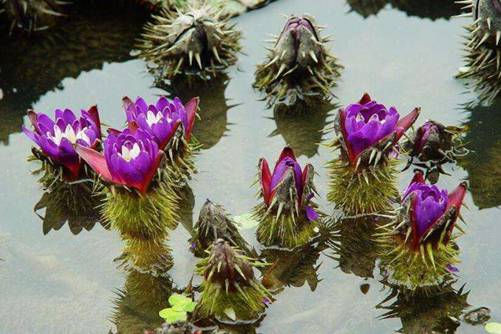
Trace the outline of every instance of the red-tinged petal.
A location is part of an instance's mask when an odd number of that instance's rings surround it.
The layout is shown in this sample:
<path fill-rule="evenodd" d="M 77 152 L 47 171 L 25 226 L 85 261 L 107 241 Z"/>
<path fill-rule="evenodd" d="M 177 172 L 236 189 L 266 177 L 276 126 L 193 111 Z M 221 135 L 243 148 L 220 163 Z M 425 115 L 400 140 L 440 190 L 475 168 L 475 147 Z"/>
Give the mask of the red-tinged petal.
<path fill-rule="evenodd" d="M 127 126 L 129 130 L 133 133 L 135 133 L 139 128 L 139 126 L 136 121 L 133 120 L 133 121 L 128 122 Z"/>
<path fill-rule="evenodd" d="M 94 150 L 77 144 L 75 147 L 77 154 L 97 173 L 98 173 L 103 180 L 108 182 L 117 183 L 111 174 L 108 168 L 105 158 L 103 154 Z"/>
<path fill-rule="evenodd" d="M 118 136 L 122 131 L 119 130 L 114 128 L 108 128 L 107 131 L 108 134 L 112 134 Z"/>
<path fill-rule="evenodd" d="M 448 243 L 451 237 L 455 224 L 460 213 L 460 210 L 467 190 L 467 186 L 466 182 L 463 182 L 455 188 L 452 192 L 448 194 L 448 205 L 446 211 L 448 213 L 450 209 L 455 208 L 453 220 L 448 226 L 447 233 L 444 239 L 444 243 Z"/>
<path fill-rule="evenodd" d="M 281 161 L 287 158 L 291 158 L 292 160 L 297 161 L 293 151 L 290 147 L 286 146 L 281 153 L 281 154 L 275 165 L 273 174 L 276 171 L 277 167 Z"/>
<path fill-rule="evenodd" d="M 412 126 L 417 119 L 420 113 L 421 109 L 422 108 L 415 108 L 415 109 L 397 122 L 396 129 L 396 139 L 394 140 L 398 141 L 407 130 L 408 129 Z"/>
<path fill-rule="evenodd" d="M 346 117 L 346 113 L 344 109 L 342 107 L 339 111 L 339 116 L 340 128 L 342 133 L 340 134 L 342 135 L 344 144 L 345 144 L 348 157 L 348 159 L 352 165 L 355 164 L 357 156 L 354 154 L 351 146 L 349 140 L 348 142 L 348 137 L 347 132 L 345 126 Z"/>
<path fill-rule="evenodd" d="M 151 182 L 153 179 L 159 167 L 162 158 L 162 154 L 159 152 L 157 155 L 155 162 L 152 164 L 150 169 L 146 175 L 145 176 L 142 184 L 140 184 L 138 188 L 137 186 L 138 191 L 142 194 L 145 194 L 147 191 Z"/>
<path fill-rule="evenodd" d="M 80 175 L 81 165 L 82 164 L 78 162 L 76 163 L 67 163 L 63 164 L 65 168 L 66 173 L 65 174 L 66 179 L 69 181 L 74 181 L 78 179 Z"/>
<path fill-rule="evenodd" d="M 96 125 L 97 128 L 99 132 L 98 137 L 101 138 L 101 124 L 98 109 L 96 105 L 95 105 L 91 107 L 90 107 L 87 112 Z"/>
<path fill-rule="evenodd" d="M 262 190 L 262 194 L 265 202 L 268 206 L 270 204 L 271 200 L 271 179 L 272 177 L 268 163 L 264 158 L 261 158 L 259 162 L 260 180 Z"/>
<path fill-rule="evenodd" d="M 160 150 L 164 150 L 174 136 L 176 134 L 177 130 L 182 123 L 182 122 L 179 118 L 172 127 L 169 134 L 161 144 L 160 142 L 159 148 Z"/>
<path fill-rule="evenodd" d="M 304 168 L 302 172 L 302 187 L 303 193 L 306 186 L 307 187 L 308 186 L 307 181 L 308 183 L 309 179 L 313 177 L 314 169 L 312 165 L 311 164 L 307 164 Z M 298 197 L 299 203 L 301 203 L 303 199 L 303 195 L 306 196 L 309 194 L 299 194 L 299 199 Z"/>
<path fill-rule="evenodd" d="M 411 179 L 410 185 L 414 183 L 425 183 L 424 175 L 422 171 L 420 170 L 416 170 L 412 180 Z"/>
<path fill-rule="evenodd" d="M 368 93 L 364 93 L 364 94 L 360 100 L 359 102 L 360 104 L 364 104 L 368 103 L 372 101 L 372 99 Z"/>
<path fill-rule="evenodd" d="M 37 121 L 38 115 L 37 113 L 32 110 L 28 110 L 27 114 L 30 122 L 36 131 L 38 131 Z"/>
<path fill-rule="evenodd" d="M 192 131 L 196 117 L 196 113 L 198 109 L 199 103 L 199 97 L 196 97 L 191 99 L 187 104 L 186 102 L 185 109 L 187 114 L 188 122 L 188 129 L 185 129 L 185 137 L 188 142 L 190 140 Z"/>
<path fill-rule="evenodd" d="M 124 110 L 127 110 L 129 106 L 133 105 L 135 103 L 127 96 L 126 96 L 122 98 L 122 101 Z"/>

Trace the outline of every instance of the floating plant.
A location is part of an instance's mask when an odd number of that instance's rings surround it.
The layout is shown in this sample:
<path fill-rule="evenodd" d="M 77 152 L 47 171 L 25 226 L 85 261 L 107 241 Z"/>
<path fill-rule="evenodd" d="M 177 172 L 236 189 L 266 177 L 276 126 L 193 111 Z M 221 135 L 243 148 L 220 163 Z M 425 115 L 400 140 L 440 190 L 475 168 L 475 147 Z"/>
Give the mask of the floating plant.
<path fill-rule="evenodd" d="M 220 321 L 256 320 L 261 316 L 266 307 L 266 301 L 270 300 L 271 296 L 267 289 L 254 277 L 254 268 L 264 265 L 263 264 L 243 255 L 240 250 L 231 246 L 228 242 L 218 239 L 208 251 L 208 256 L 200 261 L 197 266 L 198 273 L 203 276 L 202 290 L 200 299 L 197 306 L 196 315 L 205 318 L 214 317 Z"/>
<path fill-rule="evenodd" d="M 472 79 L 475 88 L 479 93 L 480 99 L 489 103 L 501 92 L 501 71 L 500 67 L 501 61 L 501 3 L 497 0 L 459 0 L 458 3 L 464 4 L 466 9 L 471 9 L 471 14 L 467 15 L 473 17 L 474 22 L 465 27 L 468 32 L 467 39 L 465 43 L 466 55 L 466 66 L 460 70 L 458 77 Z"/>
<path fill-rule="evenodd" d="M 143 130 L 151 136 L 158 146 L 159 149 L 165 153 L 166 177 L 170 178 L 173 185 L 184 186 L 191 173 L 195 172 L 195 167 L 192 158 L 193 154 L 200 148 L 196 140 L 192 136 L 192 132 L 196 117 L 199 102 L 199 98 L 193 98 L 184 105 L 181 100 L 177 97 L 170 101 L 165 97 L 160 97 L 156 103 L 148 105 L 142 98 L 137 98 L 135 102 L 124 96 L 123 102 L 128 124 L 130 128 L 138 128 Z"/>
<path fill-rule="evenodd" d="M 179 322 L 185 322 L 188 318 L 188 314 L 194 311 L 197 303 L 190 298 L 182 294 L 175 293 L 170 296 L 168 301 L 171 307 L 166 308 L 162 309 L 159 313 L 160 317 L 166 320 L 167 323 L 172 324 Z"/>
<path fill-rule="evenodd" d="M 37 113 L 31 110 L 28 111 L 28 117 L 32 126 L 32 130 L 23 126 L 23 132 L 39 147 L 32 150 L 34 156 L 29 159 L 41 161 L 43 175 L 40 181 L 46 188 L 50 188 L 55 182 L 62 181 L 74 181 L 87 176 L 83 161 L 79 157 L 73 146 L 77 144 L 94 149 L 98 147 L 101 137 L 101 129 L 98 111 L 95 106 L 86 111 L 82 109 L 80 119 L 69 109 L 62 110 L 60 109 L 55 110 L 55 118 L 53 121 L 48 115 L 41 113 Z"/>
<path fill-rule="evenodd" d="M 177 196 L 159 168 L 163 155 L 154 139 L 145 130 L 138 129 L 127 129 L 122 132 L 116 131 L 110 131 L 104 142 L 104 153 L 77 144 L 77 152 L 95 171 L 106 185 L 101 190 L 105 197 L 102 207 L 102 215 L 106 221 L 111 222 L 112 226 L 119 230 L 125 239 L 137 242 L 147 242 L 158 239 L 162 240 L 167 236 L 169 228 L 173 228 L 177 225 L 175 207 L 177 200 Z"/>
<path fill-rule="evenodd" d="M 159 76 L 171 79 L 180 74 L 198 76 L 203 79 L 208 79 L 216 75 L 220 71 L 235 63 L 237 59 L 237 54 L 241 47 L 239 42 L 241 35 L 227 19 L 221 16 L 221 11 L 208 5 L 202 6 L 189 7 L 180 11 L 163 10 L 160 14 L 154 16 L 153 22 L 147 24 L 143 33 L 140 47 L 142 51 L 142 57 L 158 66 Z"/>
<path fill-rule="evenodd" d="M 403 145 L 404 150 L 407 151 L 410 157 L 407 166 L 408 167 L 412 164 L 426 169 L 427 178 L 430 179 L 434 172 L 439 173 L 447 174 L 442 168 L 442 164 L 450 162 L 456 161 L 458 157 L 466 155 L 467 151 L 464 147 L 463 140 L 464 129 L 453 126 L 446 126 L 440 123 L 434 121 L 428 120 L 420 127 L 415 132 L 413 138 L 409 138 Z M 416 158 L 419 162 L 413 162 Z"/>
<path fill-rule="evenodd" d="M 263 158 L 259 161 L 259 180 L 260 188 L 259 195 L 263 201 L 254 208 L 254 216 L 259 222 L 257 233 L 258 240 L 268 246 L 275 245 L 290 248 L 306 244 L 317 234 L 319 216 L 315 209 L 316 205 L 312 201 L 315 191 L 313 180 L 314 172 L 312 164 L 307 164 L 302 171 L 291 148 L 285 147 L 281 154 L 272 173 L 269 168 L 268 162 Z"/>
<path fill-rule="evenodd" d="M 44 30 L 53 25 L 57 17 L 64 16 L 62 6 L 69 3 L 69 1 L 49 0 L 3 0 L 0 4 L 3 6 L 8 17 L 11 22 L 11 30 L 15 28 L 21 29 L 30 32 Z"/>
<path fill-rule="evenodd" d="M 434 286 L 439 284 L 449 277 L 456 270 L 454 266 L 459 262 L 458 258 L 459 250 L 454 241 L 455 237 L 452 233 L 455 227 L 466 192 L 466 184 L 462 183 L 450 193 L 433 185 L 426 184 L 422 172 L 416 170 L 416 174 L 402 196 L 402 204 L 395 219 L 381 228 L 383 232 L 379 233 L 377 238 L 381 248 L 381 264 L 393 281 L 412 290 L 421 287 Z"/>
<path fill-rule="evenodd" d="M 293 105 L 300 101 L 307 102 L 330 99 L 332 95 L 330 90 L 334 86 L 341 67 L 338 63 L 336 57 L 332 55 L 327 47 L 328 39 L 320 37 L 321 28 L 315 24 L 313 18 L 305 16 L 290 16 L 287 21 L 281 33 L 274 41 L 267 60 L 264 64 L 258 65 L 256 72 L 256 80 L 254 86 L 267 94 L 269 105 L 280 104 Z"/>
<path fill-rule="evenodd" d="M 220 239 L 227 241 L 231 245 L 238 248 L 248 254 L 250 254 L 249 247 L 246 241 L 240 234 L 234 221 L 229 216 L 221 205 L 216 204 L 207 199 L 200 211 L 199 217 L 194 227 L 194 234 L 192 240 L 192 249 L 197 256 L 201 256 L 205 255 L 205 251 L 216 241 Z"/>
<path fill-rule="evenodd" d="M 328 200 L 334 203 L 336 208 L 341 210 L 349 216 L 378 213 L 391 209 L 391 203 L 399 196 L 395 183 L 398 161 L 395 157 L 398 155 L 398 142 L 405 132 L 415 121 L 421 109 L 417 108 L 402 118 L 394 107 L 387 108 L 383 105 L 373 101 L 369 95 L 365 94 L 360 101 L 339 110 L 334 126 L 337 136 L 330 146 L 340 151 L 340 157 L 328 163 L 331 175 L 330 190 L 328 194 Z"/>

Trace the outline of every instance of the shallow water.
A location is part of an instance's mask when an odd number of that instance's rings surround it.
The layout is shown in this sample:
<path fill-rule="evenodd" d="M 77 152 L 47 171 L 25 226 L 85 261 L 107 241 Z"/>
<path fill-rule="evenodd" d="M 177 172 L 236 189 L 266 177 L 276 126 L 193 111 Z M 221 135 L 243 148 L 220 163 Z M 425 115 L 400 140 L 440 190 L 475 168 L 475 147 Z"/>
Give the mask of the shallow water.
<path fill-rule="evenodd" d="M 328 148 L 318 144 L 321 137 L 318 133 L 334 115 L 336 107 L 320 110 L 312 119 L 276 117 L 251 87 L 255 65 L 264 59 L 266 34 L 279 32 L 284 20 L 279 14 L 313 14 L 319 23 L 327 25 L 325 33 L 333 35 L 332 48 L 345 67 L 333 102 L 342 105 L 355 101 L 366 91 L 382 103 L 395 105 L 403 114 L 420 105 L 423 111 L 418 124 L 429 118 L 451 125 L 468 124 L 467 142 L 474 152 L 455 165 L 445 166 L 451 177 L 440 176 L 439 184 L 450 189 L 465 178 L 471 183 L 466 202 L 470 210 L 463 210 L 467 232 L 459 241 L 462 261 L 455 288 L 466 285 L 468 309 L 483 306 L 491 308 L 492 318 L 501 321 L 501 266 L 497 246 L 501 237 L 501 229 L 496 225 L 501 203 L 501 134 L 499 130 L 501 101 L 490 107 L 465 108 L 465 104 L 475 99 L 454 76 L 462 61 L 462 27 L 469 19 L 449 19 L 451 12 L 422 1 L 393 1 L 398 4 L 417 3 L 421 11 L 406 12 L 388 4 L 376 14 L 365 18 L 341 0 L 281 0 L 235 19 L 243 34 L 244 53 L 239 60 L 217 84 L 198 92 L 202 99 L 201 123 L 196 126 L 195 134 L 205 146 L 196 159 L 197 173 L 189 184 L 194 198 L 184 202 L 185 220 L 170 237 L 176 266 L 169 272 L 177 286 L 183 287 L 189 282 L 196 260 L 187 249 L 188 229 L 206 198 L 222 204 L 234 215 L 249 212 L 256 203 L 255 188 L 251 188 L 259 157 L 275 160 L 286 142 L 300 155 L 300 163 L 311 162 L 318 173 L 316 179 L 322 210 L 332 211 L 326 200 L 328 178 L 324 165 L 335 156 Z M 122 127 L 121 97 L 126 95 L 150 100 L 165 91 L 154 86 L 154 78 L 148 73 L 144 62 L 128 55 L 145 17 L 125 11 L 117 19 L 110 15 L 85 15 L 62 25 L 66 29 L 37 40 L 30 45 L 2 38 L 2 44 L 8 45 L 0 53 L 0 87 L 3 97 L 0 101 L 0 160 L 2 164 L 0 190 L 0 333 L 105 333 L 116 326 L 113 319 L 121 319 L 120 327 L 141 328 L 142 323 L 161 324 L 155 309 L 134 300 L 135 295 L 152 291 L 129 292 L 125 298 L 118 296 L 134 278 L 117 269 L 113 260 L 121 254 L 122 242 L 118 234 L 99 225 L 44 223 L 32 209 L 43 195 L 36 177 L 30 173 L 38 165 L 25 161 L 32 145 L 20 131 L 26 109 L 49 112 L 57 107 L 84 108 L 97 103 L 103 120 L 110 126 Z M 396 318 L 380 319 L 386 311 L 376 307 L 391 293 L 380 284 L 378 270 L 371 276 L 370 254 L 345 258 L 340 263 L 328 257 L 330 250 L 325 250 L 316 261 L 318 284 L 302 282 L 285 288 L 268 310 L 258 329 L 257 333 L 391 333 L 403 327 L 407 333 L 427 333 L 427 324 L 447 317 L 444 301 L 429 300 L 408 302 Z M 481 326 L 471 326 L 462 321 L 455 333 L 484 333 Z M 401 189 L 409 182 L 412 170 L 400 174 Z M 254 244 L 253 230 L 245 230 L 244 235 Z M 454 298 L 445 295 L 445 303 L 454 304 Z M 435 18 L 414 16 L 420 12 Z M 188 96 L 190 91 L 181 91 L 179 95 Z M 333 138 L 330 132 L 323 139 Z"/>

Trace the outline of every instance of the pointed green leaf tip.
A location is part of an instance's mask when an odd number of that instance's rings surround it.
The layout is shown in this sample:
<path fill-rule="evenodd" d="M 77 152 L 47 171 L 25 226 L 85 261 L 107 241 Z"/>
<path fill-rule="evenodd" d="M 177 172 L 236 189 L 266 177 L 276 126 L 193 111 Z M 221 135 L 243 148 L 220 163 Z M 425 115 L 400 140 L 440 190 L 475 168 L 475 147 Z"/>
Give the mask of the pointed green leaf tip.
<path fill-rule="evenodd" d="M 237 216 L 233 217 L 233 219 L 237 224 L 240 230 L 241 229 L 249 229 L 253 228 L 259 224 L 259 221 L 255 220 L 252 213 L 244 213 L 244 214 Z"/>
<path fill-rule="evenodd" d="M 490 322 L 485 325 L 485 329 L 488 333 L 493 334 L 501 334 L 501 323 L 494 322 Z"/>
<path fill-rule="evenodd" d="M 163 309 L 159 312 L 159 316 L 164 319 L 168 323 L 170 324 L 181 321 L 187 321 L 187 312 L 193 312 L 196 306 L 196 302 L 192 301 L 192 299 L 181 294 L 176 294 L 170 295 L 168 302 L 173 307 Z"/>

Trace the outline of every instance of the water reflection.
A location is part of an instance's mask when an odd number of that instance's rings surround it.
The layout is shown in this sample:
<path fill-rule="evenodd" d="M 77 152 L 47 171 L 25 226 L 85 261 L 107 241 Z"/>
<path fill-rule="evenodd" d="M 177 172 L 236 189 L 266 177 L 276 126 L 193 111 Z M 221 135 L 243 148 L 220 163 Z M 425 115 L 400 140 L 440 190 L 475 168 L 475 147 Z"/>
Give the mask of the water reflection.
<path fill-rule="evenodd" d="M 365 18 L 366 18 L 372 15 L 377 15 L 388 3 L 393 8 L 401 11 L 405 13 L 409 16 L 415 16 L 421 18 L 427 18 L 432 20 L 443 19 L 450 19 L 452 16 L 457 15 L 461 12 L 460 7 L 454 0 L 444 0 L 440 1 L 432 0 L 347 0 L 348 3 L 353 10 Z"/>
<path fill-rule="evenodd" d="M 168 300 L 170 296 L 174 291 L 172 279 L 167 276 L 156 276 L 131 270 L 127 274 L 126 280 L 123 288 L 117 292 L 117 297 L 115 301 L 115 310 L 112 316 L 112 321 L 117 329 L 117 334 L 141 334 L 147 331 L 152 331 L 160 326 L 163 322 L 159 315 L 159 311 L 168 306 Z"/>
<path fill-rule="evenodd" d="M 373 236 L 378 226 L 374 217 L 364 217 L 360 218 L 345 218 L 332 222 L 331 229 L 332 236 L 328 243 L 331 252 L 329 256 L 338 262 L 341 270 L 348 274 L 353 274 L 362 278 L 372 278 L 378 255 L 377 248 L 377 244 Z"/>
<path fill-rule="evenodd" d="M 281 135 L 289 146 L 293 149 L 297 156 L 305 155 L 309 159 L 318 153 L 318 148 L 323 136 L 322 130 L 332 122 L 328 120 L 330 111 L 336 109 L 338 106 L 328 103 L 322 103 L 315 107 L 314 110 L 285 111 L 280 108 L 274 108 L 274 117 L 277 128 L 268 136 L 272 137 Z M 302 105 L 297 108 L 304 108 Z"/>
<path fill-rule="evenodd" d="M 403 327 L 397 333 L 408 334 L 451 333 L 454 333 L 460 324 L 459 320 L 465 308 L 469 306 L 467 302 L 469 291 L 464 291 L 464 286 L 458 289 L 453 288 L 454 282 L 449 282 L 439 287 L 436 287 L 433 291 L 427 290 L 417 290 L 413 292 L 393 286 L 389 286 L 390 292 L 388 296 L 379 304 L 375 307 L 386 311 L 380 318 L 383 319 L 400 318 Z"/>
<path fill-rule="evenodd" d="M 191 234 L 193 233 L 193 211 L 195 203 L 195 197 L 193 192 L 191 188 L 187 185 L 177 191 L 177 195 L 179 196 L 178 209 L 178 213 L 181 225 Z"/>
<path fill-rule="evenodd" d="M 92 184 L 87 182 L 75 183 L 74 184 L 61 182 L 45 191 L 39 201 L 34 205 L 34 210 L 37 215 L 42 221 L 42 227 L 44 235 L 49 233 L 52 230 L 59 230 L 67 223 L 70 230 L 74 235 L 78 234 L 84 229 L 88 231 L 92 230 L 98 222 L 105 228 L 110 228 L 100 218 L 98 206 L 100 201 L 100 197 L 92 193 Z M 43 216 L 39 211 L 44 210 Z"/>
<path fill-rule="evenodd" d="M 209 149 L 218 143 L 228 130 L 227 112 L 235 105 L 228 105 L 228 101 L 225 96 L 225 91 L 230 79 L 227 74 L 222 73 L 209 81 L 197 80 L 190 78 L 177 78 L 168 84 L 160 82 L 157 85 L 168 92 L 171 97 L 178 96 L 183 101 L 187 101 L 196 95 L 200 98 L 200 108 L 199 115 L 202 121 L 196 121 L 194 127 L 193 133 L 195 137 L 202 145 L 202 149 Z"/>
<path fill-rule="evenodd" d="M 465 137 L 466 147 L 471 151 L 468 155 L 458 160 L 458 162 L 461 167 L 467 170 L 468 174 L 469 186 L 475 205 L 482 209 L 497 207 L 501 204 L 501 133 L 499 130 L 499 124 L 501 124 L 501 99 L 496 99 L 490 107 L 478 106 L 468 106 L 464 109 L 469 112 L 469 117 L 465 124 L 468 130 Z"/>
<path fill-rule="evenodd" d="M 291 286 L 296 288 L 301 287 L 307 283 L 311 291 L 315 291 L 320 280 L 318 274 L 319 267 L 318 260 L 321 252 L 326 249 L 325 240 L 319 238 L 307 244 L 294 249 L 293 251 L 281 249 L 267 248 L 262 251 L 261 256 L 270 266 L 264 271 L 262 281 L 263 285 L 275 294 L 282 292 L 286 287 Z"/>
<path fill-rule="evenodd" d="M 130 51 L 141 28 L 144 20 L 144 15 L 141 11 L 123 10 L 112 11 L 100 10 L 93 10 L 89 8 L 78 8 L 78 14 L 67 20 L 48 32 L 27 38 L 17 37 L 10 37 L 6 34 L 0 36 L 2 47 L 0 54 L 0 87 L 3 93 L 3 97 L 0 101 L 0 114 L 2 114 L 2 123 L 0 127 L 0 141 L 7 145 L 9 134 L 19 132 L 22 124 L 25 112 L 44 95 L 50 91 L 61 89 L 61 83 L 66 78 L 77 78 L 82 72 L 97 69 L 101 69 L 104 63 L 115 62 L 123 62 L 131 58 Z"/>

